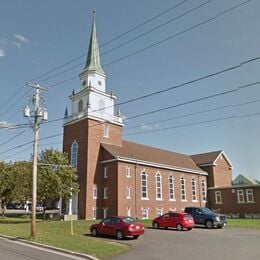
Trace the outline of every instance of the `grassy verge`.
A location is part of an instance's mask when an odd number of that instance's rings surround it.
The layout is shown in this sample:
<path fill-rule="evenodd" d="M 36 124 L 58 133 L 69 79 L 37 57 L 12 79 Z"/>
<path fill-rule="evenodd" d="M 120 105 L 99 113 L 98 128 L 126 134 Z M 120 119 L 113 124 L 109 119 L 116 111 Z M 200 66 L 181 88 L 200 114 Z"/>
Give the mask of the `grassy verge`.
<path fill-rule="evenodd" d="M 73 221 L 73 235 L 71 235 L 71 221 L 38 221 L 36 225 L 36 238 L 34 239 L 30 238 L 30 219 L 16 218 L 15 219 L 9 218 L 0 218 L 0 234 L 11 236 L 16 238 L 20 238 L 65 249 L 92 255 L 97 257 L 101 259 L 107 257 L 116 255 L 124 252 L 129 249 L 127 246 L 115 243 L 115 241 L 108 242 L 101 239 L 91 237 L 89 233 L 89 227 L 94 221 L 87 221 L 81 220 L 77 221 Z"/>
<path fill-rule="evenodd" d="M 260 229 L 260 219 L 227 219 L 228 226 L 232 227 L 249 228 L 255 228 Z"/>

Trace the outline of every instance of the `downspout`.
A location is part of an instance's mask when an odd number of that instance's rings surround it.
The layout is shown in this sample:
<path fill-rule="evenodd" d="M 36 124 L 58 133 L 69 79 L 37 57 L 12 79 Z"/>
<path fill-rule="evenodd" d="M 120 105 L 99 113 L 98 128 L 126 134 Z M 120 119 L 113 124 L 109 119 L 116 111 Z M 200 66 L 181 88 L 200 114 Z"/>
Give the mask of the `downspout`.
<path fill-rule="evenodd" d="M 136 219 L 137 217 L 137 168 L 138 164 L 136 161 L 135 168 L 135 182 L 134 186 L 135 190 L 134 201 L 135 215 Z"/>

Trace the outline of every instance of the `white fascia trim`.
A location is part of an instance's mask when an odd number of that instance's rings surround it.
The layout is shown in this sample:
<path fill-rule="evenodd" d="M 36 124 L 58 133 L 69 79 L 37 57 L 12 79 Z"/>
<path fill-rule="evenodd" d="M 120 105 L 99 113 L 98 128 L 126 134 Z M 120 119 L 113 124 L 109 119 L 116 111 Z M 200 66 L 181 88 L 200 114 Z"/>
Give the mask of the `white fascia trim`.
<path fill-rule="evenodd" d="M 209 187 L 206 189 L 211 190 L 227 189 L 231 189 L 244 188 L 249 189 L 255 187 L 260 187 L 260 184 L 255 184 L 253 185 L 247 184 L 245 185 L 235 185 L 231 186 L 215 187 Z"/>
<path fill-rule="evenodd" d="M 136 160 L 128 158 L 120 157 L 119 156 L 114 159 L 103 161 L 100 163 L 106 163 L 110 162 L 117 161 L 125 162 L 138 164 L 148 166 L 160 168 L 172 170 L 184 172 L 193 173 L 207 176 L 208 174 L 207 172 L 203 171 L 195 170 L 184 168 L 173 166 L 166 165 L 157 163 L 149 162 L 140 160 Z"/>
<path fill-rule="evenodd" d="M 221 151 L 221 152 L 218 156 L 213 163 L 213 165 L 217 165 L 216 162 L 222 154 L 223 157 L 224 156 L 230 167 L 230 169 L 233 169 L 233 167 L 230 161 L 224 152 L 225 151 Z"/>
<path fill-rule="evenodd" d="M 115 124 L 113 125 L 125 126 L 123 125 L 125 124 L 114 121 L 110 121 L 98 118 L 99 117 L 95 117 L 90 115 L 82 115 L 84 116 L 75 119 L 71 119 L 71 121 L 69 121 L 63 124 L 63 127 L 68 125 L 73 124 L 76 122 L 83 121 L 81 120 L 87 119 L 91 119 L 105 124 L 106 123 Z M 73 118 L 73 116 L 68 116 L 67 120 L 68 119 L 71 117 Z"/>

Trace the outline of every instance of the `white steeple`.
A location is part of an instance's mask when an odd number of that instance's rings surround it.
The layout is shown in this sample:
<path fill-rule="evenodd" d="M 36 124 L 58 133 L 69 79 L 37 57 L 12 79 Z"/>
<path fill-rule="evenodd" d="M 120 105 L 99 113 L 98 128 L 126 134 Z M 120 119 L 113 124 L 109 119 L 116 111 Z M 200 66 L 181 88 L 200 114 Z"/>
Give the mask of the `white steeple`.
<path fill-rule="evenodd" d="M 72 115 L 65 118 L 64 121 L 65 124 L 69 123 L 75 120 L 80 120 L 84 118 L 92 118 L 96 120 L 109 122 L 122 125 L 122 118 L 120 114 L 114 115 L 114 102 L 116 98 L 115 94 L 110 94 L 106 93 L 105 82 L 106 76 L 101 66 L 100 59 L 98 42 L 96 32 L 95 15 L 94 11 L 93 20 L 91 35 L 86 63 L 84 68 L 80 75 L 80 91 L 76 93 L 74 92 L 70 97 L 72 104 Z"/>

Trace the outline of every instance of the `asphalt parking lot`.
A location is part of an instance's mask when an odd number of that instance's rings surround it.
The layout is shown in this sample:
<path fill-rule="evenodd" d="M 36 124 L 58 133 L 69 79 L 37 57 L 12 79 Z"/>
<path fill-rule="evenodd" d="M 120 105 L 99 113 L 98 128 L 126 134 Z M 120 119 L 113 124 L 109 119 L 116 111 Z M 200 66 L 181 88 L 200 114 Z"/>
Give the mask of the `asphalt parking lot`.
<path fill-rule="evenodd" d="M 171 229 L 166 230 L 164 229 L 156 230 L 147 228 L 144 235 L 135 240 L 127 239 L 121 242 L 127 244 L 132 248 L 126 253 L 109 259 L 116 259 L 125 260 L 134 259 L 151 260 L 155 259 L 157 260 L 164 259 L 162 260 L 172 259 L 176 260 L 180 259 L 205 260 L 209 259 L 212 260 L 234 260 L 253 260 L 260 259 L 260 230 L 250 229 L 232 228 L 226 227 L 222 229 L 215 229 L 211 230 L 204 228 L 195 228 L 191 231 L 178 231 Z"/>

